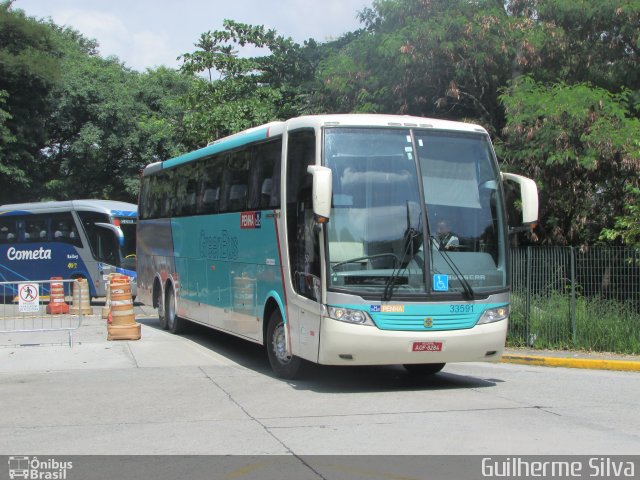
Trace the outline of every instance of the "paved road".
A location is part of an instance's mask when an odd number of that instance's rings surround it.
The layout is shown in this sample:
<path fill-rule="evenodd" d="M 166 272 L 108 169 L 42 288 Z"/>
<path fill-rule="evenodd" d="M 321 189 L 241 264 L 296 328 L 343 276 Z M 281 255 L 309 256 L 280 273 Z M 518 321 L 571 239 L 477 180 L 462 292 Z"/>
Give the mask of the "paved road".
<path fill-rule="evenodd" d="M 308 366 L 305 379 L 289 382 L 272 377 L 263 348 L 198 326 L 182 337 L 159 330 L 152 310 L 136 307 L 142 330 L 142 340 L 106 342 L 106 325 L 97 317 L 89 317 L 79 332 L 76 345 L 71 349 L 60 334 L 0 334 L 0 455 L 51 454 L 279 454 L 292 455 L 343 454 L 485 454 L 489 455 L 558 454 L 622 455 L 640 452 L 640 416 L 636 415 L 640 386 L 638 372 L 587 370 L 508 364 L 448 364 L 441 374 L 428 379 L 411 378 L 401 367 L 347 368 Z"/>

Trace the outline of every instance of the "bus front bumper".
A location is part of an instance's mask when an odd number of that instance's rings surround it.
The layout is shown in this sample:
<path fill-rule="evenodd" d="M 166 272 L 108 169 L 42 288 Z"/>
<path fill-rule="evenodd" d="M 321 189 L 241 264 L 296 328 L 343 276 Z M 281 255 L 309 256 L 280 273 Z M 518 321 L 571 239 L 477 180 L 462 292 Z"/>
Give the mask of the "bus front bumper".
<path fill-rule="evenodd" d="M 331 365 L 378 365 L 494 361 L 498 361 L 504 351 L 508 324 L 508 320 L 475 326 L 471 329 L 444 331 L 398 331 L 382 330 L 374 326 L 352 324 L 323 317 L 322 321 L 318 359 L 320 364 Z"/>

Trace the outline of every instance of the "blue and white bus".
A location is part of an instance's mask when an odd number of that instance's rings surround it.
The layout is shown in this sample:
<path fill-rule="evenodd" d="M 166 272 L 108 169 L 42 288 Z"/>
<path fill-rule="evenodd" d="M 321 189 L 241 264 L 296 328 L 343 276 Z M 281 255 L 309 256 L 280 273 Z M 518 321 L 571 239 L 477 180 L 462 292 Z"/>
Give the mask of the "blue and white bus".
<path fill-rule="evenodd" d="M 143 171 L 139 208 L 137 260 L 139 300 L 158 308 L 161 326 L 179 333 L 186 319 L 265 345 L 271 365 L 278 377 L 293 378 L 303 360 L 332 365 L 369 365 L 402 364 L 411 372 L 436 373 L 448 362 L 498 360 L 504 349 L 509 311 L 508 229 L 502 183 L 507 179 L 519 185 L 522 214 L 519 224 L 537 220 L 538 196 L 533 180 L 499 171 L 488 133 L 481 126 L 425 118 L 378 115 L 323 115 L 301 117 L 258 127 L 224 138 L 196 151 L 147 166 Z M 440 237 L 440 224 L 446 223 L 457 239 L 445 248 Z"/>
<path fill-rule="evenodd" d="M 136 276 L 135 254 L 136 240 L 137 205 L 123 202 L 104 200 L 72 200 L 0 205 L 0 281 L 13 282 L 48 280 L 52 277 L 60 277 L 64 279 L 87 278 L 91 297 L 105 296 L 106 280 L 110 273 L 126 274 L 134 280 Z"/>

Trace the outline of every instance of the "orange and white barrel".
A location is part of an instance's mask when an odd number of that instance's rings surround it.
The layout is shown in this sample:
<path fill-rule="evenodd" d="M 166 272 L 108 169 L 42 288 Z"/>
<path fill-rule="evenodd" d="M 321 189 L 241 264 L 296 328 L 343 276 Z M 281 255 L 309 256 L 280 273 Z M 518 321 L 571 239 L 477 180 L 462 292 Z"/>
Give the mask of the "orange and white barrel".
<path fill-rule="evenodd" d="M 46 308 L 46 314 L 69 314 L 69 306 L 65 300 L 64 284 L 62 281 L 62 277 L 51 277 L 50 288 L 50 301 Z"/>
<path fill-rule="evenodd" d="M 70 313 L 74 315 L 90 315 L 93 313 L 90 302 L 90 297 L 89 286 L 87 280 L 83 278 L 77 278 L 73 285 L 72 303 L 70 307 Z"/>
<path fill-rule="evenodd" d="M 129 276 L 118 276 L 111 279 L 109 287 L 110 293 L 110 311 L 109 315 L 110 321 L 108 327 L 108 340 L 137 340 L 141 338 L 141 326 L 135 322 L 135 315 L 133 309 L 133 303 Z"/>

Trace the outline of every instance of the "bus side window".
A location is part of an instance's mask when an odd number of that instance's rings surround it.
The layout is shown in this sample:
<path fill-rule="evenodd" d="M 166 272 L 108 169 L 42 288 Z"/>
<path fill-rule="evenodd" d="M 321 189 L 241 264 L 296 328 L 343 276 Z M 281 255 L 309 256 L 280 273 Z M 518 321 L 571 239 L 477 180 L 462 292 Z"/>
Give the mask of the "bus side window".
<path fill-rule="evenodd" d="M 215 188 L 208 188 L 204 191 L 202 203 L 202 208 L 200 213 L 218 213 L 219 197 L 219 187 Z"/>
<path fill-rule="evenodd" d="M 235 212 L 247 210 L 248 198 L 248 189 L 250 150 L 240 150 L 227 155 L 227 167 L 223 175 L 224 195 L 222 199 L 224 203 L 221 207 L 221 212 Z"/>
<path fill-rule="evenodd" d="M 0 223 L 0 243 L 12 243 L 17 241 L 17 235 L 16 220 L 2 220 Z"/>
<path fill-rule="evenodd" d="M 175 203 L 175 188 L 173 183 L 174 181 L 174 170 L 167 170 L 161 172 L 157 175 L 153 193 L 157 207 L 156 216 L 160 218 L 166 218 L 171 216 L 173 207 Z"/>
<path fill-rule="evenodd" d="M 281 139 L 265 143 L 259 144 L 253 147 L 253 153 L 251 165 L 249 196 L 249 209 L 257 209 L 262 210 L 270 208 L 277 208 L 279 205 L 279 190 L 278 186 L 280 162 L 282 143 Z"/>
<path fill-rule="evenodd" d="M 229 191 L 229 198 L 227 204 L 227 211 L 237 211 L 246 209 L 246 203 L 247 189 L 246 185 L 236 184 L 232 185 Z"/>
<path fill-rule="evenodd" d="M 196 179 L 189 179 L 187 183 L 186 196 L 185 202 L 183 206 L 183 214 L 190 215 L 194 215 L 196 212 L 197 186 Z"/>
<path fill-rule="evenodd" d="M 51 217 L 51 229 L 52 233 L 51 237 L 52 241 L 71 244 L 80 247 L 81 245 L 81 241 L 76 228 L 74 219 L 71 214 L 65 213 L 67 214 L 56 214 Z"/>
<path fill-rule="evenodd" d="M 261 189 L 260 200 L 259 205 L 260 209 L 264 209 L 269 208 L 272 195 L 273 186 L 273 182 L 272 178 L 267 178 L 263 180 Z"/>
<path fill-rule="evenodd" d="M 29 215 L 24 218 L 24 242 L 36 243 L 49 241 L 49 215 Z"/>
<path fill-rule="evenodd" d="M 224 165 L 223 158 L 219 156 L 206 159 L 202 164 L 199 171 L 200 181 L 199 189 L 200 193 L 200 198 L 197 205 L 197 214 L 218 214 L 220 207 L 220 183 L 223 175 Z"/>
<path fill-rule="evenodd" d="M 140 208 L 140 218 L 146 219 L 155 218 L 158 212 L 156 187 L 158 176 L 150 176 L 146 177 L 143 177 L 141 181 Z"/>

